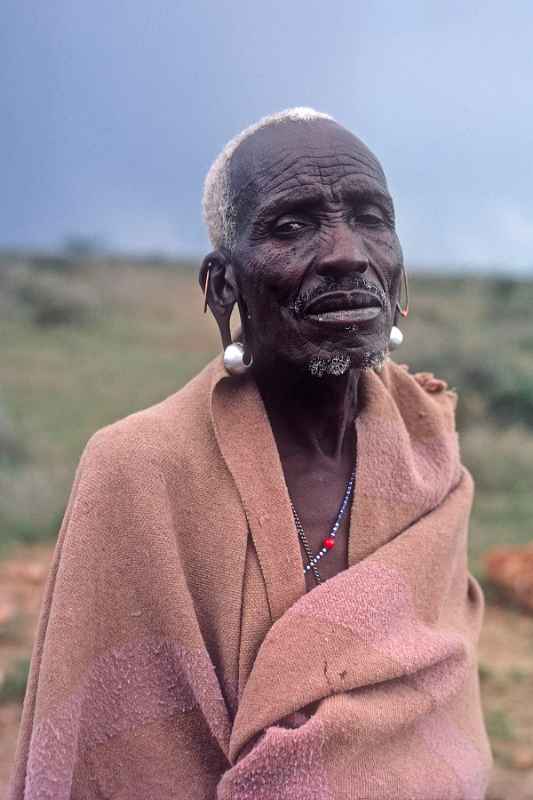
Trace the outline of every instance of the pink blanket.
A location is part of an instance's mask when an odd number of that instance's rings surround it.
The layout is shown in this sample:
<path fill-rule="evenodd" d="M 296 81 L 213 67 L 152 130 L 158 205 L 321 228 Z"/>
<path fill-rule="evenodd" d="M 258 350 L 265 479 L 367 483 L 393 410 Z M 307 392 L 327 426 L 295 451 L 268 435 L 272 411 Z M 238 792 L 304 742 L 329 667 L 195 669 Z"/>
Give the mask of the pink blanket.
<path fill-rule="evenodd" d="M 189 800 L 483 800 L 492 761 L 481 714 L 476 651 L 483 610 L 482 590 L 468 572 L 466 550 L 473 481 L 460 463 L 454 424 L 455 396 L 428 375 L 415 377 L 391 363 L 380 377 L 370 371 L 361 377 L 362 409 L 357 421 L 357 478 L 350 523 L 349 568 L 306 593 L 300 551 L 280 462 L 262 402 L 253 381 L 227 379 L 218 358 L 180 392 L 93 435 L 82 456 L 58 542 L 39 623 L 10 794 L 11 800 Z"/>

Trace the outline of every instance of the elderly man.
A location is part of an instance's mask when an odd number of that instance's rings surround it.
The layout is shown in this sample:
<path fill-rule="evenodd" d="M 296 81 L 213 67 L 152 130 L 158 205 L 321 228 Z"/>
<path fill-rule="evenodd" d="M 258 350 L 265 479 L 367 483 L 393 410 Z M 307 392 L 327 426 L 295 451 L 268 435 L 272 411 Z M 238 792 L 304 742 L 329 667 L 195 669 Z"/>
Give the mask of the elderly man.
<path fill-rule="evenodd" d="M 466 568 L 466 542 L 473 481 L 460 463 L 454 423 L 455 395 L 428 373 L 413 376 L 390 360 L 388 352 L 400 343 L 405 280 L 392 203 L 380 163 L 361 141 L 326 115 L 307 109 L 295 109 L 265 118 L 230 142 L 211 168 L 205 185 L 204 212 L 214 249 L 203 262 L 200 278 L 206 301 L 219 325 L 224 352 L 174 396 L 97 432 L 84 450 L 60 533 L 36 639 L 10 798 L 73 798 L 265 800 L 482 800 L 491 759 L 480 708 L 475 651 L 484 607 L 481 590 Z M 237 306 L 242 324 L 233 342 L 229 317 Z"/>

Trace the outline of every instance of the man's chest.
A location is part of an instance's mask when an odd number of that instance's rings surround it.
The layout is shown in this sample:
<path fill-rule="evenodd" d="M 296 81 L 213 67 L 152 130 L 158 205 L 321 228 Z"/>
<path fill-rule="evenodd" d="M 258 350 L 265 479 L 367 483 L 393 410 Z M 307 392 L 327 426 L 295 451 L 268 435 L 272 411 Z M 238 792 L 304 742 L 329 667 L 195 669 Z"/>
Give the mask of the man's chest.
<path fill-rule="evenodd" d="M 348 563 L 348 542 L 353 489 L 353 462 L 345 459 L 336 464 L 329 462 L 314 461 L 298 457 L 287 460 L 283 465 L 287 486 L 295 514 L 295 527 L 298 534 L 302 559 L 302 570 L 309 562 L 309 557 L 317 558 L 316 566 L 323 582 L 346 568 Z M 308 591 L 318 584 L 312 570 L 306 571 L 306 586 Z"/>

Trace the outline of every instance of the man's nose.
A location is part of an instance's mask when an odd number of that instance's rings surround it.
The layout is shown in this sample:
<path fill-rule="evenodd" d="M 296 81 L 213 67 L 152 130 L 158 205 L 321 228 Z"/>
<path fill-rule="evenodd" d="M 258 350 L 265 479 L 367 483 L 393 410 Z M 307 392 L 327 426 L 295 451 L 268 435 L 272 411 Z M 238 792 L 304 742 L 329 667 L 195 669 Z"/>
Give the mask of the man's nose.
<path fill-rule="evenodd" d="M 362 236 L 348 224 L 344 222 L 334 226 L 317 266 L 317 273 L 327 275 L 340 275 L 351 272 L 365 273 L 369 266 L 369 259 Z"/>

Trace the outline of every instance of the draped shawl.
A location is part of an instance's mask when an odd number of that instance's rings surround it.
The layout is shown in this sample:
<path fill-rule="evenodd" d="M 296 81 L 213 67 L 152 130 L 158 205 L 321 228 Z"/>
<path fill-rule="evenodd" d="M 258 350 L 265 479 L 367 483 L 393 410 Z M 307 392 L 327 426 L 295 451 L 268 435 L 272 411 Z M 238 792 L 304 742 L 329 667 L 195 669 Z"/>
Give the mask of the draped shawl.
<path fill-rule="evenodd" d="M 359 384 L 360 411 L 357 418 L 357 477 L 350 519 L 348 568 L 306 593 L 302 557 L 278 452 L 261 398 L 252 377 L 229 378 L 218 357 L 180 391 L 161 402 L 102 429 L 91 437 L 80 459 L 47 582 L 34 646 L 9 800 L 208 800 L 482 800 L 492 760 L 481 713 L 476 652 L 484 605 L 481 589 L 467 567 L 467 530 L 474 483 L 460 461 L 454 418 L 456 395 L 426 374 L 413 376 L 391 361 L 381 374 L 363 371 Z"/>

